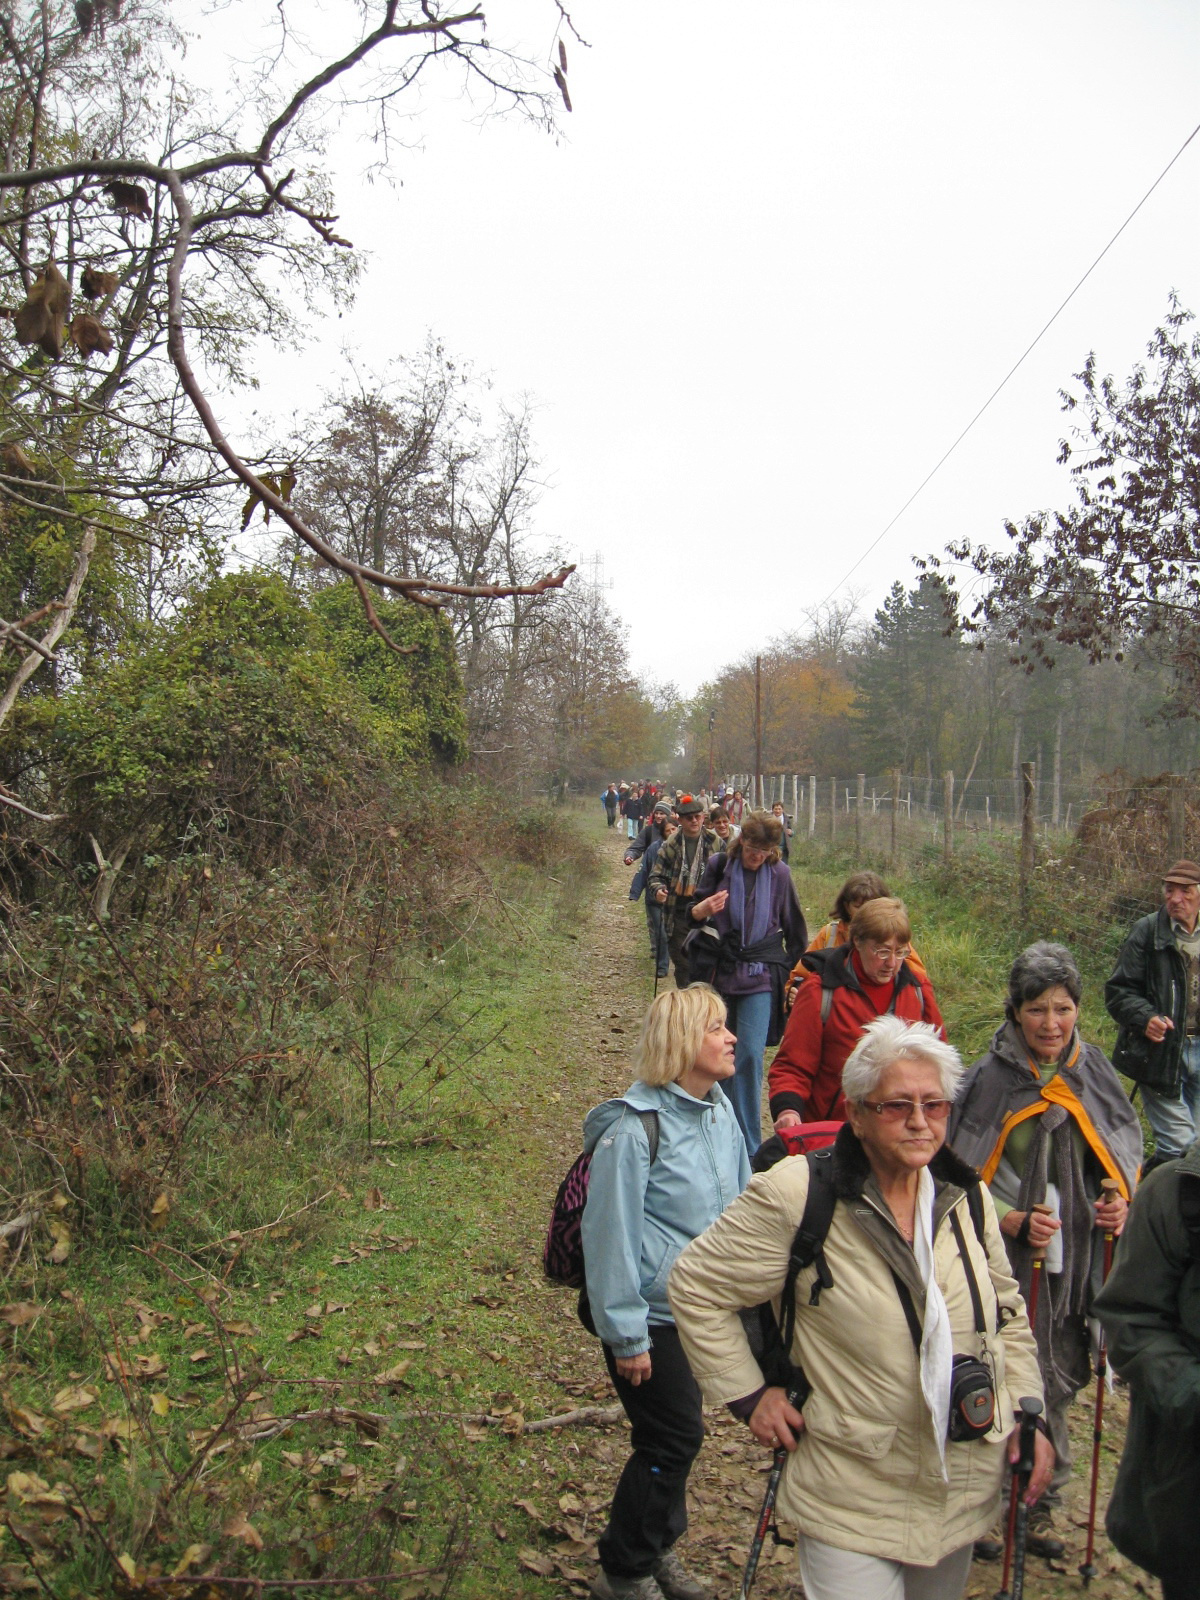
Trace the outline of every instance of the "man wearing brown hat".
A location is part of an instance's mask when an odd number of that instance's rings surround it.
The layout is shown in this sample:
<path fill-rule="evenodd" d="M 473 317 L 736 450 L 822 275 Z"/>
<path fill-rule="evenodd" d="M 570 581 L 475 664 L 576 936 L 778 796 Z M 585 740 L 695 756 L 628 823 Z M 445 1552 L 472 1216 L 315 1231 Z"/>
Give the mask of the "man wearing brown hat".
<path fill-rule="evenodd" d="M 694 925 L 688 911 L 696 899 L 707 860 L 717 846 L 716 835 L 704 827 L 705 805 L 689 793 L 684 793 L 675 805 L 675 811 L 680 820 L 680 829 L 659 850 L 647 883 L 647 897 L 663 908 L 663 919 L 677 987 L 687 987 L 690 980 L 689 964 L 682 948 L 684 940 Z"/>
<path fill-rule="evenodd" d="M 1189 860 L 1178 860 L 1163 875 L 1163 907 L 1138 921 L 1123 945 L 1105 991 L 1106 1007 L 1120 1029 L 1113 1055 L 1114 1066 L 1138 1085 L 1146 1117 L 1155 1135 L 1155 1148 L 1145 1170 L 1182 1155 L 1197 1137 L 1200 1114 L 1200 866 Z"/>

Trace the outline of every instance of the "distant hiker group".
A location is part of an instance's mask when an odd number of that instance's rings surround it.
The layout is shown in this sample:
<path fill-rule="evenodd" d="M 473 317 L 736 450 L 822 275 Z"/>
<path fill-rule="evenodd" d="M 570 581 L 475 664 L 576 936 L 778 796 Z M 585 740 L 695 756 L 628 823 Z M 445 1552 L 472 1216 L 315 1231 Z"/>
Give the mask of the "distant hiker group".
<path fill-rule="evenodd" d="M 964 1072 L 903 906 L 874 872 L 852 875 L 812 940 L 785 860 L 786 817 L 684 794 L 654 797 L 624 852 L 645 905 L 657 986 L 673 965 L 676 987 L 657 995 L 645 1018 L 630 1091 L 590 1112 L 584 1137 L 591 1170 L 582 1221 L 582 1316 L 603 1341 L 606 1363 L 634 1430 L 591 1589 L 602 1600 L 707 1600 L 709 1590 L 674 1549 L 686 1526 L 686 1480 L 702 1438 L 702 1403 L 728 1405 L 776 1457 L 742 1592 L 747 1594 L 774 1503 L 799 1532 L 799 1569 L 808 1600 L 958 1600 L 973 1559 L 1005 1559 L 1004 1593 L 1019 1594 L 1027 1555 L 1062 1560 L 1067 1550 L 1052 1521 L 1071 1470 L 1069 1405 L 1098 1369 L 1084 1581 L 1093 1577 L 1107 1334 L 1116 1368 L 1131 1384 L 1131 1429 L 1106 1524 L 1115 1545 L 1162 1580 L 1165 1600 L 1200 1594 L 1200 1143 L 1200 866 L 1178 860 L 1164 874 L 1162 908 L 1138 922 L 1122 948 L 1104 997 L 1120 1031 L 1113 1060 L 1138 1086 L 1155 1142 L 1144 1191 L 1142 1126 L 1112 1062 L 1078 1033 L 1083 982 L 1067 948 L 1040 940 L 1015 956 L 989 1051 Z M 767 1085 L 773 1129 L 763 1143 L 762 1071 L 766 1047 L 776 1042 Z M 1003 1479 L 1011 1484 L 1005 1523 L 994 1538 Z"/>

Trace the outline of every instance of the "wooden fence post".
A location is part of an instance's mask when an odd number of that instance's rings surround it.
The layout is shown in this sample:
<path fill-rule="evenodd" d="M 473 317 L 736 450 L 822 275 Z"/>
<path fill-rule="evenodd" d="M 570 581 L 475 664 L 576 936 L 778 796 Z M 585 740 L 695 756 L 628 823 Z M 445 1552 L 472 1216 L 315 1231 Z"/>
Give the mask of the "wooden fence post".
<path fill-rule="evenodd" d="M 808 826 L 808 837 L 815 837 L 817 804 L 817 780 L 815 775 L 810 775 L 808 801 L 809 805 Z"/>
<path fill-rule="evenodd" d="M 900 801 L 899 792 L 901 775 L 898 768 L 892 773 L 892 798 L 890 822 L 890 862 L 894 868 L 898 861 L 897 846 L 897 814 Z"/>
<path fill-rule="evenodd" d="M 1027 926 L 1031 885 L 1035 862 L 1035 765 L 1031 762 L 1022 762 L 1021 767 L 1021 842 L 1019 876 L 1019 902 L 1022 927 Z"/>
<path fill-rule="evenodd" d="M 837 830 L 837 792 L 838 780 L 834 776 L 831 780 L 830 838 L 832 843 L 836 838 Z"/>
<path fill-rule="evenodd" d="M 1182 777 L 1173 775 L 1168 796 L 1168 843 L 1167 854 L 1170 862 L 1184 857 L 1186 848 L 1185 837 L 1185 798 Z"/>

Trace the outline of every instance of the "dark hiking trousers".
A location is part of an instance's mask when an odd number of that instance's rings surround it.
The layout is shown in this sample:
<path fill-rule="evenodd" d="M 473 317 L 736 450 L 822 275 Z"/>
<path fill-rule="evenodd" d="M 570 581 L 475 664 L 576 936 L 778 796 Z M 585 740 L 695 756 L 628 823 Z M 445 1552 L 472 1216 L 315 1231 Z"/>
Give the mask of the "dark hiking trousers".
<path fill-rule="evenodd" d="M 599 1541 L 599 1560 L 604 1572 L 623 1579 L 649 1576 L 658 1561 L 687 1528 L 686 1489 L 688 1474 L 703 1440 L 702 1398 L 673 1324 L 650 1326 L 652 1377 L 636 1387 L 618 1374 L 610 1347 L 604 1346 L 605 1361 L 623 1407 L 630 1421 L 633 1451 L 618 1482 L 611 1506 L 609 1523 Z"/>
<path fill-rule="evenodd" d="M 655 966 L 655 975 L 659 978 L 666 978 L 669 970 L 669 954 L 667 936 L 663 921 L 663 908 L 646 895 L 645 912 L 652 956 Z"/>

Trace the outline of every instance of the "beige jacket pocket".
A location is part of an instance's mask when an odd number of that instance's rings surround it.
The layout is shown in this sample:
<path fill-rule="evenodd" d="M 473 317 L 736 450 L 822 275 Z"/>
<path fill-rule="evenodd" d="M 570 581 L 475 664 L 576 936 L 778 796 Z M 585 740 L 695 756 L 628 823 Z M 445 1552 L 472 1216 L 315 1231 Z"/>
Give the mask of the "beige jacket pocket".
<path fill-rule="evenodd" d="M 870 1460 L 880 1460 L 892 1449 L 898 1430 L 897 1426 L 880 1420 L 869 1420 L 851 1415 L 827 1397 L 815 1393 L 807 1400 L 803 1412 L 806 1430 L 819 1442 Z"/>

